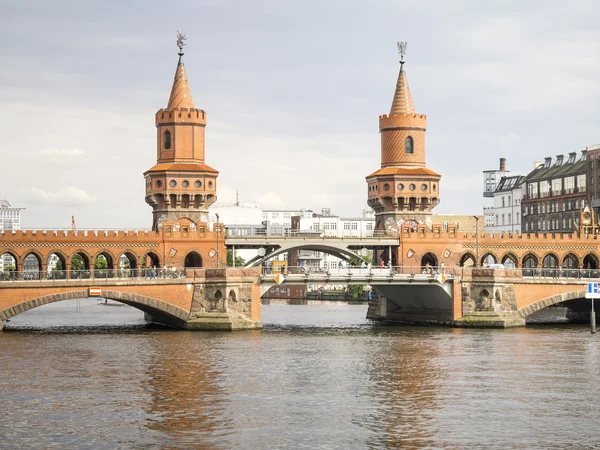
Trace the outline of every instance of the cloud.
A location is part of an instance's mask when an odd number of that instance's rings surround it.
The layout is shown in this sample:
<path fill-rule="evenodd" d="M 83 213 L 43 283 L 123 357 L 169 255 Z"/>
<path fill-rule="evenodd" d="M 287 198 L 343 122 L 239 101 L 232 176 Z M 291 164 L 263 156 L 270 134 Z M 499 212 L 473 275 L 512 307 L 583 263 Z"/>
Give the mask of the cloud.
<path fill-rule="evenodd" d="M 65 149 L 55 148 L 53 149 L 44 149 L 33 153 L 34 155 L 39 156 L 55 159 L 71 159 L 80 157 L 86 154 L 84 151 L 76 148 L 72 149 Z"/>
<path fill-rule="evenodd" d="M 62 206 L 84 206 L 96 201 L 96 198 L 80 188 L 72 186 L 62 187 L 59 191 L 53 192 L 45 191 L 36 187 L 32 187 L 30 200 L 35 203 L 50 203 Z"/>
<path fill-rule="evenodd" d="M 285 204 L 285 203 L 280 196 L 273 192 L 265 192 L 267 193 L 260 194 L 257 199 L 257 203 L 264 208 L 282 208 Z"/>

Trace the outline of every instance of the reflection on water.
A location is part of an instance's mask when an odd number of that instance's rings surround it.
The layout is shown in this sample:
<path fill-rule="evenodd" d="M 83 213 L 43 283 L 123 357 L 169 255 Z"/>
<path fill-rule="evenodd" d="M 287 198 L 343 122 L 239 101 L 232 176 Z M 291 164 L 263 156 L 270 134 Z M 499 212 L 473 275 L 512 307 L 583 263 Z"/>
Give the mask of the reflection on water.
<path fill-rule="evenodd" d="M 229 333 L 186 332 L 146 327 L 141 313 L 128 307 L 99 305 L 94 299 L 49 304 L 15 317 L 5 328 L 14 330 L 0 334 L 0 404 L 0 436 L 3 448 L 492 448 L 589 448 L 597 444 L 596 428 L 600 418 L 593 394 L 600 389 L 599 338 L 590 334 L 587 327 L 551 326 L 512 330 L 467 330 L 432 327 L 380 327 L 365 320 L 366 305 L 327 302 L 299 305 L 263 304 L 264 331 Z"/>

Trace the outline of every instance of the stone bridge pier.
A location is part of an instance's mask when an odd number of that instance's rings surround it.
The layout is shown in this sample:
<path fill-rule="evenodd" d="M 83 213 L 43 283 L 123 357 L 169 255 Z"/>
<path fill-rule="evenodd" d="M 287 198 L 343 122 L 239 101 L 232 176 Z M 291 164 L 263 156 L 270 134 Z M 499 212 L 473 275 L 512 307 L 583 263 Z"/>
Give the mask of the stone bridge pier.
<path fill-rule="evenodd" d="M 551 277 L 524 277 L 521 270 L 465 269 L 452 280 L 441 283 L 436 280 L 408 282 L 404 284 L 374 286 L 374 295 L 368 309 L 367 318 L 374 320 L 422 324 L 450 325 L 459 327 L 504 328 L 526 326 L 526 318 L 542 309 L 556 305 L 568 308 L 567 320 L 589 322 L 591 302 L 585 299 L 586 279 Z M 596 302 L 596 308 L 600 310 L 600 302 Z"/>

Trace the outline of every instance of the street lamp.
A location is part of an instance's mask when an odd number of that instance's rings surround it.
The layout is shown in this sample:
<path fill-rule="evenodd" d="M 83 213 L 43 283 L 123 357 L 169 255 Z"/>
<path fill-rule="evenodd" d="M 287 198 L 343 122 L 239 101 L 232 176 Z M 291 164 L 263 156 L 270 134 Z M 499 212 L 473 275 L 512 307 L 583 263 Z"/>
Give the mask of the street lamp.
<path fill-rule="evenodd" d="M 478 225 L 479 217 L 477 216 L 473 216 L 476 222 L 476 262 L 475 267 L 478 268 L 479 266 L 479 230 Z"/>
<path fill-rule="evenodd" d="M 216 248 L 217 254 L 217 268 L 221 267 L 220 266 L 220 257 L 219 238 L 219 215 L 220 214 L 216 213 L 216 240 L 217 250 Z"/>

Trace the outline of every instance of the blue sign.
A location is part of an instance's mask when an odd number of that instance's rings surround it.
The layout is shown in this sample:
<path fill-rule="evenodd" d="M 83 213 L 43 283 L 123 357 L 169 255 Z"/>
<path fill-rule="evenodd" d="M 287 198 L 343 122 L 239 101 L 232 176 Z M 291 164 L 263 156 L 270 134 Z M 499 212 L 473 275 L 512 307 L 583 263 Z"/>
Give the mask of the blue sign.
<path fill-rule="evenodd" d="M 598 294 L 598 282 L 589 282 L 587 285 L 587 293 L 590 294 Z"/>

